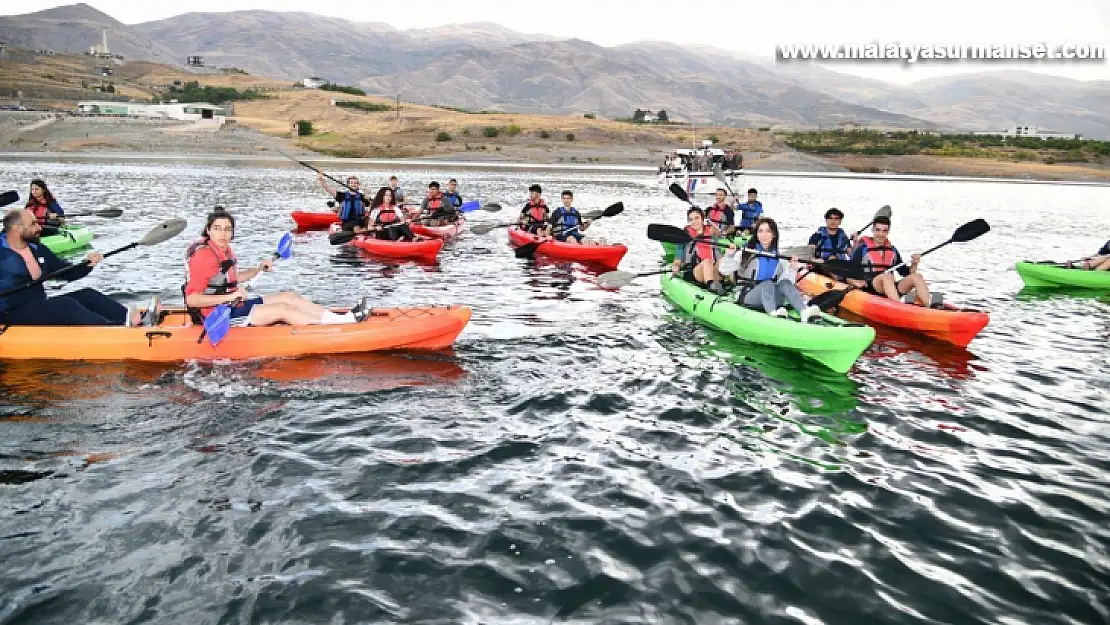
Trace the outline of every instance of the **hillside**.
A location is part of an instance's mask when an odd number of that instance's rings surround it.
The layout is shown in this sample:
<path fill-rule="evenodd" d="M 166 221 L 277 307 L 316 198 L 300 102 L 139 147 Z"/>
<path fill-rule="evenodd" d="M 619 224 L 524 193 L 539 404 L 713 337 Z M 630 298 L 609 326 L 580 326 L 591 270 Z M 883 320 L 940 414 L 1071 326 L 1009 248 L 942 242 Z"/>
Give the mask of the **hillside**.
<path fill-rule="evenodd" d="M 107 31 L 109 50 L 114 54 L 121 54 L 125 59 L 146 60 L 168 63 L 184 63 L 184 58 L 169 48 L 87 4 L 80 3 L 55 8 L 24 15 L 0 16 L 0 40 L 9 46 L 28 49 L 47 49 L 58 52 L 84 53 L 91 45 L 101 43 L 103 31 Z"/>

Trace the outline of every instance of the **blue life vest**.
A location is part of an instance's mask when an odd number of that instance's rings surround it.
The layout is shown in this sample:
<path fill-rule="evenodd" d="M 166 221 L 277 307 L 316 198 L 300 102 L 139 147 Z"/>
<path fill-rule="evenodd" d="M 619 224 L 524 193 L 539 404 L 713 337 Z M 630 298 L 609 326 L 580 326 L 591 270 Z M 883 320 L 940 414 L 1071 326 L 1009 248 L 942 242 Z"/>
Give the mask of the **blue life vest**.
<path fill-rule="evenodd" d="M 365 204 L 361 194 L 345 191 L 341 210 L 339 216 L 341 222 L 358 221 L 362 221 L 364 217 Z"/>
<path fill-rule="evenodd" d="M 843 260 L 847 260 L 847 251 L 850 245 L 850 241 L 847 235 L 843 229 L 838 229 L 837 234 L 835 238 L 829 235 L 828 227 L 823 226 L 818 229 L 817 233 L 819 238 L 816 248 L 817 257 L 822 259 L 837 258 Z"/>
<path fill-rule="evenodd" d="M 577 229 L 582 224 L 581 216 L 577 209 L 573 207 L 568 208 L 564 207 L 559 207 L 555 212 L 555 223 L 558 224 L 560 230 L 571 232 Z"/>
<path fill-rule="evenodd" d="M 463 203 L 460 195 L 456 192 L 452 192 L 448 191 L 442 193 L 442 197 L 446 200 L 452 205 L 456 208 L 460 208 Z"/>
<path fill-rule="evenodd" d="M 740 229 L 748 229 L 752 228 L 755 220 L 762 214 L 763 210 L 762 204 L 758 200 L 753 203 L 746 202 L 737 206 L 740 210 L 741 218 L 739 226 Z"/>
<path fill-rule="evenodd" d="M 756 256 L 758 264 L 754 279 L 756 283 L 774 279 L 779 263 L 779 259 L 762 256 Z M 765 252 L 762 244 L 757 242 L 755 249 L 761 252 Z"/>

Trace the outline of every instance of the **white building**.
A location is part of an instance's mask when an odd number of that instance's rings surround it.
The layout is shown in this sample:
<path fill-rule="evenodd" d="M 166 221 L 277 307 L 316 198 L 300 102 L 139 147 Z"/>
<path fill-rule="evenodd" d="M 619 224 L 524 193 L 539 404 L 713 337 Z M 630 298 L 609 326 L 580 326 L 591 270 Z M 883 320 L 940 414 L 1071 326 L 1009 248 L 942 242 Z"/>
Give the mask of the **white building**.
<path fill-rule="evenodd" d="M 1023 125 L 1016 125 L 1005 130 L 995 131 L 976 131 L 971 134 L 978 135 L 994 135 L 1043 138 L 1082 139 L 1082 135 L 1074 133 L 1061 133 L 1039 129 L 1035 126 Z"/>
<path fill-rule="evenodd" d="M 326 80 L 316 77 L 311 77 L 303 79 L 302 83 L 303 87 L 308 88 L 317 89 L 327 84 Z"/>
<path fill-rule="evenodd" d="M 226 108 L 204 103 L 186 103 L 152 104 L 103 101 L 85 101 L 78 103 L 78 108 L 82 113 L 94 115 L 109 115 L 189 121 L 204 120 L 213 120 L 222 125 L 226 118 Z"/>

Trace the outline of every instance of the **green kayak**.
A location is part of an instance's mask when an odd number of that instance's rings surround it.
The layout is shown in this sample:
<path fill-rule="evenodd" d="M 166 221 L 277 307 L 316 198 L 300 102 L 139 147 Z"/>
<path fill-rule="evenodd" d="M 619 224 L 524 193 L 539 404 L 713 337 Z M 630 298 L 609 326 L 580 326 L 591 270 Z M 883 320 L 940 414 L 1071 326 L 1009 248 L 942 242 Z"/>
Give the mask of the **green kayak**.
<path fill-rule="evenodd" d="M 1027 287 L 1042 288 L 1061 288 L 1068 287 L 1106 290 L 1110 291 L 1110 271 L 1097 271 L 1078 269 L 1069 269 L 1057 264 L 1026 262 L 1017 262 L 1015 268 Z"/>
<path fill-rule="evenodd" d="M 89 245 L 94 237 L 92 231 L 85 227 L 62 226 L 59 233 L 56 235 L 42 237 L 40 242 L 53 252 L 60 255 L 75 251 L 85 247 Z"/>
<path fill-rule="evenodd" d="M 875 330 L 867 325 L 852 323 L 824 314 L 806 324 L 800 324 L 794 311 L 791 318 L 779 318 L 735 304 L 730 296 L 718 296 L 680 278 L 673 278 L 668 274 L 662 274 L 661 281 L 663 293 L 679 307 L 703 322 L 749 342 L 795 351 L 839 373 L 846 373 L 861 354 L 875 339 Z"/>
<path fill-rule="evenodd" d="M 665 260 L 668 262 L 673 261 L 675 254 L 676 244 L 667 242 L 660 242 L 664 250 Z M 730 241 L 741 247 L 747 242 L 748 238 L 741 235 L 739 235 L 732 238 L 733 239 L 719 238 L 720 241 L 725 242 Z M 722 247 L 722 252 L 725 250 Z"/>

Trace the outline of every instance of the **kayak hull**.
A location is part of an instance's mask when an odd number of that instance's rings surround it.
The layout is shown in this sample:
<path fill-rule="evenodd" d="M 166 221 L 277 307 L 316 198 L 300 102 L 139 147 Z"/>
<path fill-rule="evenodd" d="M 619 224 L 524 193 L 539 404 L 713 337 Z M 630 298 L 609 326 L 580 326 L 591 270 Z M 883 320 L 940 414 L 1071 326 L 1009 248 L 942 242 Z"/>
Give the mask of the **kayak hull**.
<path fill-rule="evenodd" d="M 1068 269 L 1055 264 L 1027 262 L 1018 262 L 1015 267 L 1026 286 L 1037 288 L 1073 288 L 1096 289 L 1110 291 L 1110 271 L 1097 271 L 1078 269 Z"/>
<path fill-rule="evenodd" d="M 155 327 L 7 326 L 0 337 L 0 359 L 22 360 L 33 359 L 60 360 L 177 362 L 186 361 L 248 360 L 323 354 L 350 353 L 408 349 L 421 350 L 438 350 L 450 347 L 470 320 L 471 308 L 462 306 L 432 306 L 408 308 L 377 309 L 371 317 L 359 323 L 299 326 L 232 327 L 218 345 L 213 346 L 207 338 L 197 342 L 204 327 L 192 324 L 184 310 L 165 310 L 163 322 Z"/>
<path fill-rule="evenodd" d="M 627 247 L 623 244 L 601 245 L 582 245 L 552 241 L 540 243 L 535 253 L 558 259 L 595 263 L 611 268 L 616 268 L 627 251 Z M 528 233 L 516 226 L 512 226 L 508 229 L 510 241 L 514 247 L 536 242 L 536 235 Z"/>
<path fill-rule="evenodd" d="M 424 236 L 445 239 L 451 238 L 456 236 L 464 229 L 466 221 L 461 215 L 456 223 L 442 226 L 429 226 L 421 224 L 411 224 L 410 228 L 414 234 Z"/>
<path fill-rule="evenodd" d="M 802 324 L 798 320 L 795 312 L 791 318 L 779 318 L 735 304 L 731 296 L 718 296 L 682 279 L 663 273 L 661 280 L 663 294 L 680 308 L 702 322 L 746 341 L 796 352 L 839 373 L 846 373 L 875 338 L 875 330 L 867 325 L 851 323 L 822 313 L 819 321 Z"/>
<path fill-rule="evenodd" d="M 351 244 L 369 253 L 382 257 L 419 260 L 429 262 L 435 262 L 440 251 L 444 244 L 443 239 L 433 238 L 420 241 L 405 242 L 384 240 L 371 237 L 359 236 L 352 240 Z"/>
<path fill-rule="evenodd" d="M 840 305 L 841 308 L 872 321 L 894 327 L 918 332 L 965 348 L 989 322 L 989 314 L 984 311 L 961 309 L 948 305 L 941 309 L 926 308 L 889 299 L 854 289 L 847 293 Z M 798 281 L 798 288 L 809 295 L 817 295 L 832 289 L 843 290 L 849 285 L 814 273 L 808 273 Z"/>
<path fill-rule="evenodd" d="M 94 237 L 92 231 L 87 228 L 81 227 L 61 226 L 59 234 L 43 237 L 41 238 L 40 243 L 56 254 L 65 254 L 89 246 Z"/>
<path fill-rule="evenodd" d="M 339 218 L 337 213 L 329 212 L 315 212 L 294 211 L 290 215 L 300 230 L 327 229 L 332 223 L 339 223 Z"/>

